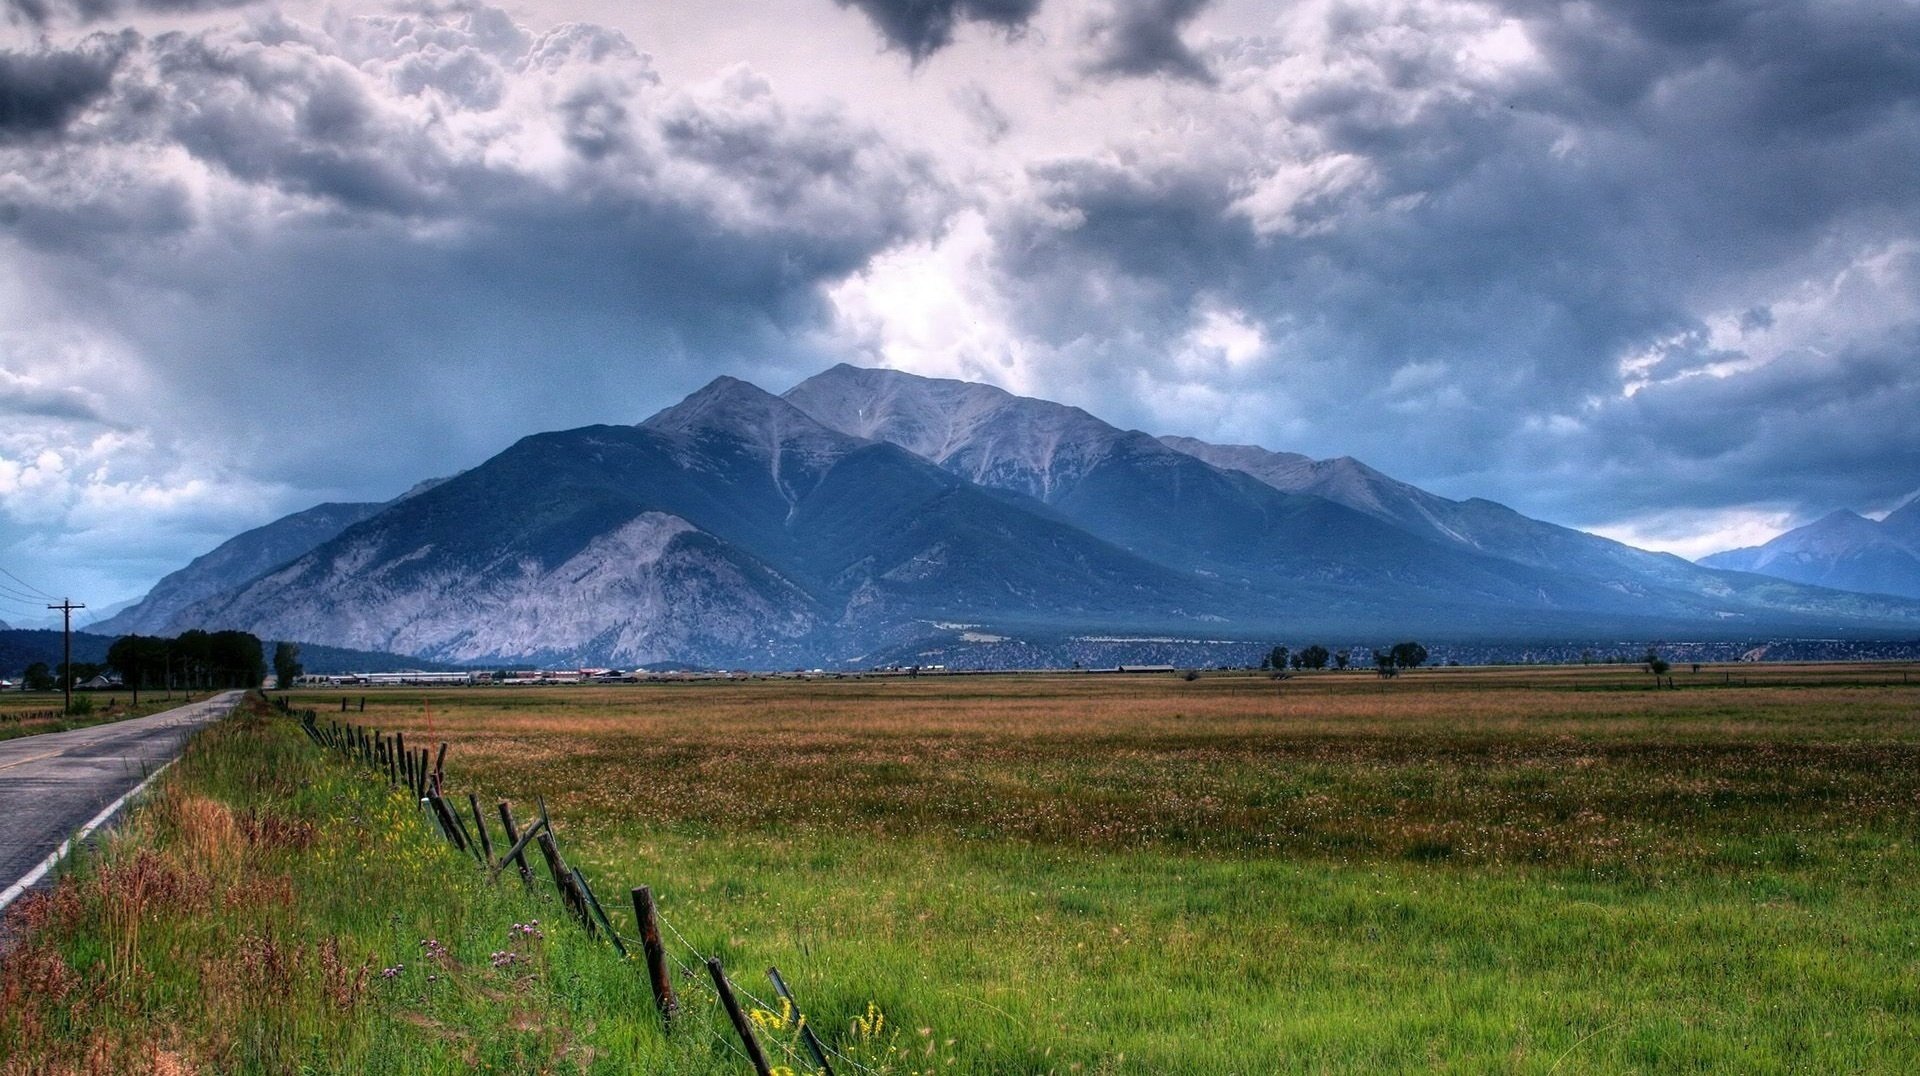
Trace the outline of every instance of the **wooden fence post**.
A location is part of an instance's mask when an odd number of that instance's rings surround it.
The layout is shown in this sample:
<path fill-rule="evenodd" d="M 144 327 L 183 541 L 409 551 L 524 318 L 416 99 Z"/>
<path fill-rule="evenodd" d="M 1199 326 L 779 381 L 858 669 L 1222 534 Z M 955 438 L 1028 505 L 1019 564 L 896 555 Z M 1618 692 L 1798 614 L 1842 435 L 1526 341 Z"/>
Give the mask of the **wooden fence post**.
<path fill-rule="evenodd" d="M 529 866 L 524 857 L 524 844 L 519 834 L 508 802 L 503 800 L 498 802 L 497 808 L 511 850 L 498 861 L 501 870 L 510 859 L 516 865 L 524 885 L 532 887 L 532 874 Z"/>
<path fill-rule="evenodd" d="M 492 847 L 485 821 L 478 804 L 477 794 L 469 792 L 467 796 L 472 814 L 477 828 L 481 851 L 483 852 L 483 864 L 489 867 L 493 865 Z"/>
<path fill-rule="evenodd" d="M 592 911 L 611 941 L 619 955 L 625 958 L 628 954 L 626 946 L 598 901 L 583 873 L 576 867 L 569 866 L 569 872 L 573 881 L 585 903 Z"/>
<path fill-rule="evenodd" d="M 667 965 L 653 896 L 648 885 L 632 889 L 631 893 L 650 982 L 658 1010 L 664 1025 L 670 1025 L 678 1007 Z"/>
<path fill-rule="evenodd" d="M 565 907 L 586 929 L 590 936 L 597 930 L 583 901 L 576 892 L 571 877 L 560 855 L 550 831 L 543 827 L 536 840 L 551 875 Z"/>
<path fill-rule="evenodd" d="M 829 1062 L 823 1045 L 815 1033 L 811 1024 L 807 1022 L 801 1009 L 776 967 L 770 966 L 767 972 L 777 994 L 790 1005 L 790 1018 L 798 1024 L 803 1042 L 816 1063 L 826 1076 L 836 1076 Z"/>
<path fill-rule="evenodd" d="M 748 1057 L 758 1076 L 772 1076 L 771 1067 L 760 1045 L 727 980 L 720 959 L 711 957 L 707 961 L 708 969 L 723 1005 L 736 1031 L 745 1045 Z"/>
<path fill-rule="evenodd" d="M 467 847 L 457 820 L 442 797 L 431 791 L 426 798 L 433 809 L 449 841 L 462 851 L 466 851 Z"/>
<path fill-rule="evenodd" d="M 532 875 L 524 857 L 524 849 L 530 843 L 546 828 L 547 824 L 544 820 L 536 820 L 528 830 L 517 837 L 513 845 L 499 859 L 490 874 L 490 880 L 496 879 L 508 862 L 515 862 L 521 869 L 523 882 L 530 887 L 532 883 Z"/>

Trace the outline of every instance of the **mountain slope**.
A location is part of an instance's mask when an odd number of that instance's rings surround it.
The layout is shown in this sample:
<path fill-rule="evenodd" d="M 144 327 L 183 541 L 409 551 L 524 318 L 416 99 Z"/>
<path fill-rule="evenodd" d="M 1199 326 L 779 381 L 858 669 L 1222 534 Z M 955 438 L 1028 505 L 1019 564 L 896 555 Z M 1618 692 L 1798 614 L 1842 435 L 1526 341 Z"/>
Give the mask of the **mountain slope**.
<path fill-rule="evenodd" d="M 841 365 L 800 383 L 784 397 L 826 424 L 855 435 L 889 440 L 971 480 L 1038 496 L 1079 526 L 1143 555 L 1271 591 L 1301 582 L 1325 584 L 1343 591 L 1335 607 L 1347 613 L 1394 609 L 1411 618 L 1422 605 L 1451 611 L 1455 621 L 1485 631 L 1486 618 L 1533 612 L 1531 621 L 1506 620 L 1515 630 L 1553 622 L 1539 613 L 1577 613 L 1720 621 L 1759 617 L 1776 624 L 1822 619 L 1912 620 L 1920 608 L 1699 568 L 1683 560 L 1531 519 L 1489 500 L 1451 501 L 1390 478 L 1352 459 L 1328 460 L 1119 430 L 1076 408 L 1017 396 L 989 386 Z"/>
<path fill-rule="evenodd" d="M 1721 552 L 1701 559 L 1702 566 L 1752 572 L 1805 584 L 1920 599 L 1920 502 L 1913 502 L 1878 523 L 1848 511 L 1836 511 L 1812 523 L 1787 532 L 1762 545 Z"/>
<path fill-rule="evenodd" d="M 755 387 L 725 377 L 638 427 L 590 427 L 527 437 L 479 467 L 363 521 L 279 570 L 185 612 L 184 619 L 367 649 L 394 649 L 452 660 L 578 660 L 776 665 L 826 654 L 846 659 L 925 629 L 914 621 L 933 616 L 1063 622 L 1086 616 L 1180 620 L 1191 581 L 1089 537 L 1039 511 L 974 488 L 897 448 L 833 432 Z"/>
<path fill-rule="evenodd" d="M 989 386 L 841 365 L 800 383 L 784 398 L 825 424 L 853 435 L 890 441 L 972 482 L 1038 498 L 1079 527 L 1147 558 L 1262 589 L 1282 605 L 1308 594 L 1350 609 L 1408 604 L 1513 605 L 1552 608 L 1583 602 L 1608 604 L 1618 595 L 1565 593 L 1560 582 L 1549 575 L 1507 570 L 1481 558 L 1456 554 L 1320 497 L 1291 495 L 1171 449 L 1145 433 L 1117 429 L 1074 407 L 1016 396 Z"/>
<path fill-rule="evenodd" d="M 1321 461 L 1244 446 L 1219 446 L 1113 428 L 1075 407 L 1014 396 L 991 386 L 839 365 L 787 391 L 785 398 L 831 427 L 892 442 L 969 479 L 1038 496 L 1066 518 L 1131 551 L 1259 590 L 1284 610 L 1310 605 L 1352 617 L 1453 624 L 1462 630 L 1546 630 L 1585 617 L 1658 617 L 1711 623 L 1756 616 L 1787 624 L 1810 618 L 1911 619 L 1920 610 L 1783 585 L 1774 580 L 1706 571 L 1681 560 L 1528 518 L 1493 501 L 1450 501 L 1388 477 L 1350 458 Z"/>
<path fill-rule="evenodd" d="M 381 503 L 324 503 L 241 533 L 160 580 L 140 601 L 89 626 L 93 631 L 106 635 L 161 633 L 183 611 L 193 604 L 247 582 L 270 569 L 286 563 L 382 509 Z"/>

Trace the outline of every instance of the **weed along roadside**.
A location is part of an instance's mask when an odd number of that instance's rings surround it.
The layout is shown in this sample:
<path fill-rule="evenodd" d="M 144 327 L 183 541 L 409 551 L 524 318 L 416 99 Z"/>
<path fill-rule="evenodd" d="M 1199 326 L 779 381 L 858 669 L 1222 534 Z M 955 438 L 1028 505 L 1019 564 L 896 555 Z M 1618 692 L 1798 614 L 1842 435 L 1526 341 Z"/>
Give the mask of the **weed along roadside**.
<path fill-rule="evenodd" d="M 881 1028 L 853 1023 L 837 1037 L 811 1026 L 776 970 L 761 991 L 742 980 L 747 954 L 701 950 L 663 910 L 647 885 L 629 890 L 634 919 L 603 902 L 584 872 L 565 859 L 564 827 L 539 807 L 522 817 L 501 800 L 490 823 L 477 793 L 450 789 L 444 749 L 409 748 L 399 736 L 276 707 L 255 694 L 228 719 L 202 731 L 123 829 L 71 867 L 56 887 L 23 900 L 13 911 L 20 941 L 0 969 L 0 1073 L 81 1072 L 643 1072 L 668 1074 L 921 1072 Z"/>

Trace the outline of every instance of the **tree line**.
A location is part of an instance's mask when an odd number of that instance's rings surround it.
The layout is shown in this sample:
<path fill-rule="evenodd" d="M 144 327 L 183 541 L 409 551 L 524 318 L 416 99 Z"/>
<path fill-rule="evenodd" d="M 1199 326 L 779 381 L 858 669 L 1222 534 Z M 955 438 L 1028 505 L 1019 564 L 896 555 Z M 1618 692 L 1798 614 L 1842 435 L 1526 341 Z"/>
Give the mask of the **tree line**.
<path fill-rule="evenodd" d="M 1338 670 L 1347 670 L 1353 662 L 1352 652 L 1345 650 L 1331 652 L 1322 645 L 1314 644 L 1295 652 L 1284 646 L 1274 646 L 1262 660 L 1262 670 L 1322 670 L 1331 665 Z M 1404 641 L 1383 650 L 1372 650 L 1371 655 L 1377 674 L 1384 678 L 1395 676 L 1402 670 L 1416 668 L 1428 661 L 1429 653 L 1423 645 L 1414 641 Z"/>
<path fill-rule="evenodd" d="M 232 630 L 209 632 L 195 629 L 171 638 L 155 636 L 129 635 L 118 638 L 108 649 L 105 665 L 119 674 L 125 686 L 137 691 L 143 688 L 194 689 L 256 688 L 265 680 L 266 664 L 260 639 L 251 633 Z"/>

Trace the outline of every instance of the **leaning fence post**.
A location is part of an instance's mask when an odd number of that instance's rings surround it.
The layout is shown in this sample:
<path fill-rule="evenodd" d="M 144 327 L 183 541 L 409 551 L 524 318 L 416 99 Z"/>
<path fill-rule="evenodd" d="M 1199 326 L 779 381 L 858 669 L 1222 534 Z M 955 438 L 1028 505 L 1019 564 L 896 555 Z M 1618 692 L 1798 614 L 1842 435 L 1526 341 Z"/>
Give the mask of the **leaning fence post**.
<path fill-rule="evenodd" d="M 678 1008 L 668 969 L 653 896 L 649 886 L 640 886 L 630 891 L 652 990 L 663 1024 L 670 1024 Z"/>
<path fill-rule="evenodd" d="M 798 1025 L 802 1039 L 816 1063 L 826 1076 L 835 1076 L 823 1046 L 783 979 L 777 967 L 769 966 L 768 975 L 778 996 L 787 1002 L 791 1010 L 791 1019 Z"/>
<path fill-rule="evenodd" d="M 435 812 L 442 827 L 446 833 L 449 841 L 462 851 L 467 851 L 467 845 L 459 826 L 457 817 L 450 810 L 443 797 L 431 792 L 426 797 Z"/>
<path fill-rule="evenodd" d="M 583 873 L 576 867 L 569 866 L 569 872 L 581 895 L 607 933 L 616 950 L 624 958 L 629 954 L 626 946 L 598 901 Z"/>
<path fill-rule="evenodd" d="M 457 804 L 447 802 L 444 796 L 439 799 L 447 811 L 460 835 L 462 847 L 480 860 L 483 867 L 492 866 L 483 857 L 480 845 L 466 829 L 464 820 L 457 810 Z"/>
<path fill-rule="evenodd" d="M 562 860 L 550 831 L 547 827 L 543 827 L 536 840 L 562 901 L 564 907 L 584 925 L 591 936 L 596 930 L 589 912 L 573 887 L 571 877 Z"/>
<path fill-rule="evenodd" d="M 495 870 L 502 869 L 509 860 L 516 864 L 524 885 L 532 887 L 532 873 L 524 857 L 524 842 L 519 834 L 508 802 L 503 800 L 498 802 L 497 807 L 509 845 L 510 851 L 501 857 Z"/>
<path fill-rule="evenodd" d="M 772 1070 L 747 1018 L 734 995 L 718 958 L 710 957 L 706 963 L 718 994 L 736 1031 L 744 1043 L 748 1057 L 755 1069 L 757 1076 L 772 1076 Z"/>
<path fill-rule="evenodd" d="M 483 864 L 489 867 L 493 865 L 492 847 L 487 828 L 478 803 L 477 795 L 470 791 L 467 796 L 471 810 L 478 832 L 480 848 L 483 853 Z"/>

